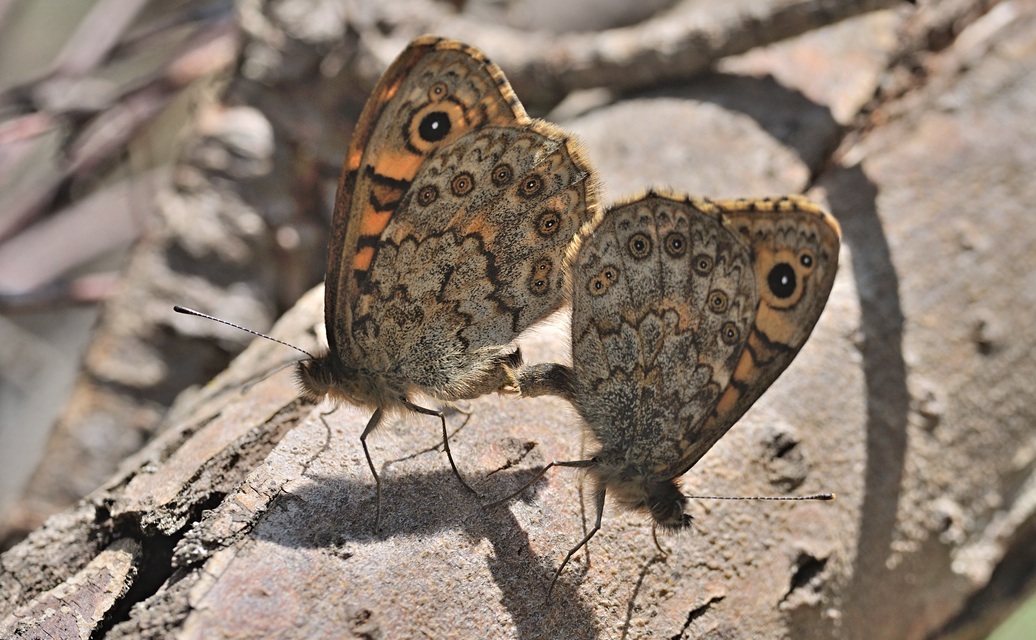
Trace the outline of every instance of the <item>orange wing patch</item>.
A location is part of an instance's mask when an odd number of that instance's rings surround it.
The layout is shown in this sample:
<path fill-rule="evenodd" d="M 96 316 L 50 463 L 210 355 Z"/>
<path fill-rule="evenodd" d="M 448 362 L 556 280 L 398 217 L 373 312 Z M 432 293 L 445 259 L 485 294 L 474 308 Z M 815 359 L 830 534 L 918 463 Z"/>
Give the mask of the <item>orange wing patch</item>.
<path fill-rule="evenodd" d="M 426 35 L 413 41 L 383 74 L 358 119 L 344 161 L 338 187 L 328 250 L 325 301 L 325 323 L 328 328 L 328 342 L 333 352 L 344 353 L 351 339 L 354 305 L 360 294 L 361 285 L 376 262 L 379 243 L 423 163 L 441 147 L 487 124 L 513 126 L 531 122 L 503 74 L 482 52 L 465 44 Z"/>

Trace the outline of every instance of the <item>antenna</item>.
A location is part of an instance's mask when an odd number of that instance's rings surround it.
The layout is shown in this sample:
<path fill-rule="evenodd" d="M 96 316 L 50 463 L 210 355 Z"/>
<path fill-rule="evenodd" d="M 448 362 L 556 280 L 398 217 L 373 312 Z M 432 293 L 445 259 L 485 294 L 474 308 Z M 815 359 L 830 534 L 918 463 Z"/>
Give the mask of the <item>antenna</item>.
<path fill-rule="evenodd" d="M 686 495 L 686 499 L 707 500 L 755 500 L 778 501 L 807 501 L 812 500 L 827 501 L 836 499 L 836 495 L 828 492 L 818 493 L 800 496 L 712 496 Z"/>
<path fill-rule="evenodd" d="M 303 353 L 311 359 L 317 359 L 312 354 L 296 346 L 270 336 L 247 328 L 221 319 L 195 310 L 178 305 L 174 305 L 173 310 L 178 313 L 200 317 L 220 323 L 246 332 L 254 335 L 291 348 Z"/>

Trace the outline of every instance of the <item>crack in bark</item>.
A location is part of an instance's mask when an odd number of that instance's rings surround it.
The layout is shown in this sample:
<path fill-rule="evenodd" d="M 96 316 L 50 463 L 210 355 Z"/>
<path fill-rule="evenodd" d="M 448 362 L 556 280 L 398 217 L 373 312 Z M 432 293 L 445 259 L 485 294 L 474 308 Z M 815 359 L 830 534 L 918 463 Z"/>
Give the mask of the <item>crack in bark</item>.
<path fill-rule="evenodd" d="M 709 598 L 706 602 L 692 610 L 688 614 L 686 622 L 679 633 L 672 636 L 670 640 L 680 640 L 686 637 L 686 633 L 693 622 L 704 615 L 716 604 L 725 599 L 725 596 L 717 595 Z"/>

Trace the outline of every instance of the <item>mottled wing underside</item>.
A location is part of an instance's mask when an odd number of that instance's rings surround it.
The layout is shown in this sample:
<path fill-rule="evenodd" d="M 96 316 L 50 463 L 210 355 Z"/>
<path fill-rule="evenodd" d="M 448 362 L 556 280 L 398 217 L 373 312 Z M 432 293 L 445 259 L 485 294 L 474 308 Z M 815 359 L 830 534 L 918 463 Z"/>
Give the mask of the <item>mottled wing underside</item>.
<path fill-rule="evenodd" d="M 689 442 L 700 437 L 701 427 L 731 376 L 753 316 L 755 291 L 748 250 L 723 226 L 714 212 L 703 212 L 690 203 L 649 194 L 646 198 L 613 208 L 581 246 L 573 265 L 573 351 L 578 407 L 606 450 L 625 450 L 633 465 L 653 468 L 653 452 L 686 450 Z"/>
<path fill-rule="evenodd" d="M 361 116 L 343 168 L 330 248 L 325 314 L 331 351 L 373 385 L 424 391 L 447 399 L 487 391 L 501 373 L 500 353 L 521 331 L 559 307 L 564 299 L 563 259 L 568 245 L 583 223 L 597 210 L 590 167 L 567 134 L 550 124 L 528 118 L 500 70 L 476 50 L 460 43 L 423 37 L 410 45 L 383 76 Z"/>
<path fill-rule="evenodd" d="M 590 215 L 591 176 L 566 135 L 546 123 L 535 122 L 523 127 L 483 127 L 440 149 L 420 171 L 384 233 L 367 280 L 363 284 L 355 310 L 353 337 L 366 362 L 396 361 L 406 379 L 432 389 L 451 377 L 450 368 L 464 369 L 464 358 L 477 358 L 478 349 L 504 346 L 530 325 L 559 307 L 564 299 L 563 256 L 574 235 Z M 429 370 L 428 360 L 436 363 L 436 371 Z M 435 344 L 426 344 L 428 336 L 434 336 Z"/>
<path fill-rule="evenodd" d="M 838 233 L 834 220 L 803 199 L 716 202 L 652 193 L 607 211 L 598 226 L 584 238 L 572 264 L 573 346 L 577 407 L 606 452 L 622 452 L 628 465 L 665 478 L 680 475 L 693 465 L 729 428 L 787 366 L 805 340 L 819 316 L 831 287 L 837 261 Z"/>
<path fill-rule="evenodd" d="M 460 138 L 468 132 L 487 125 L 505 125 L 530 122 L 500 69 L 488 61 L 480 51 L 458 42 L 423 36 L 411 43 L 384 74 L 369 99 L 355 127 L 340 178 L 329 247 L 325 297 L 325 319 L 331 352 L 346 355 L 343 351 L 351 349 L 349 336 L 353 320 L 353 306 L 370 268 L 378 242 L 419 168 L 435 150 Z"/>
<path fill-rule="evenodd" d="M 732 378 L 703 429 L 707 433 L 724 434 L 786 369 L 809 337 L 825 306 L 836 277 L 841 232 L 837 221 L 820 207 L 803 197 L 789 196 L 773 199 L 745 199 L 715 202 L 727 227 L 733 230 L 752 251 L 756 283 L 759 298 L 755 321 Z M 679 473 L 686 472 L 711 446 L 691 449 L 681 462 Z"/>

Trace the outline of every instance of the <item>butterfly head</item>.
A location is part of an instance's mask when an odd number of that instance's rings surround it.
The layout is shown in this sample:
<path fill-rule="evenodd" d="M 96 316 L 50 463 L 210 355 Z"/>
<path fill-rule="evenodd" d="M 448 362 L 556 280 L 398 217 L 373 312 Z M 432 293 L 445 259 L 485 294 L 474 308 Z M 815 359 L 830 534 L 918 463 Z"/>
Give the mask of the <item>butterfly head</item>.
<path fill-rule="evenodd" d="M 359 404 L 370 404 L 365 391 L 362 378 L 357 375 L 357 371 L 344 364 L 341 359 L 329 354 L 300 361 L 296 369 L 296 376 L 300 389 L 300 394 L 307 399 L 318 403 L 328 395 L 336 402 L 344 401 Z"/>
<path fill-rule="evenodd" d="M 693 517 L 683 512 L 687 499 L 674 479 L 660 480 L 648 473 L 633 472 L 628 466 L 621 464 L 610 465 L 597 457 L 598 464 L 591 468 L 591 474 L 596 477 L 598 483 L 626 509 L 648 513 L 657 526 L 664 531 L 677 531 L 690 526 Z"/>
<path fill-rule="evenodd" d="M 687 500 L 674 480 L 665 481 L 653 481 L 645 483 L 646 505 L 655 523 L 664 531 L 676 531 L 689 527 L 693 517 L 683 511 Z"/>
<path fill-rule="evenodd" d="M 336 378 L 336 368 L 332 359 L 326 355 L 298 362 L 296 369 L 296 376 L 302 396 L 309 400 L 316 401 L 322 400 L 329 392 L 335 384 Z"/>

